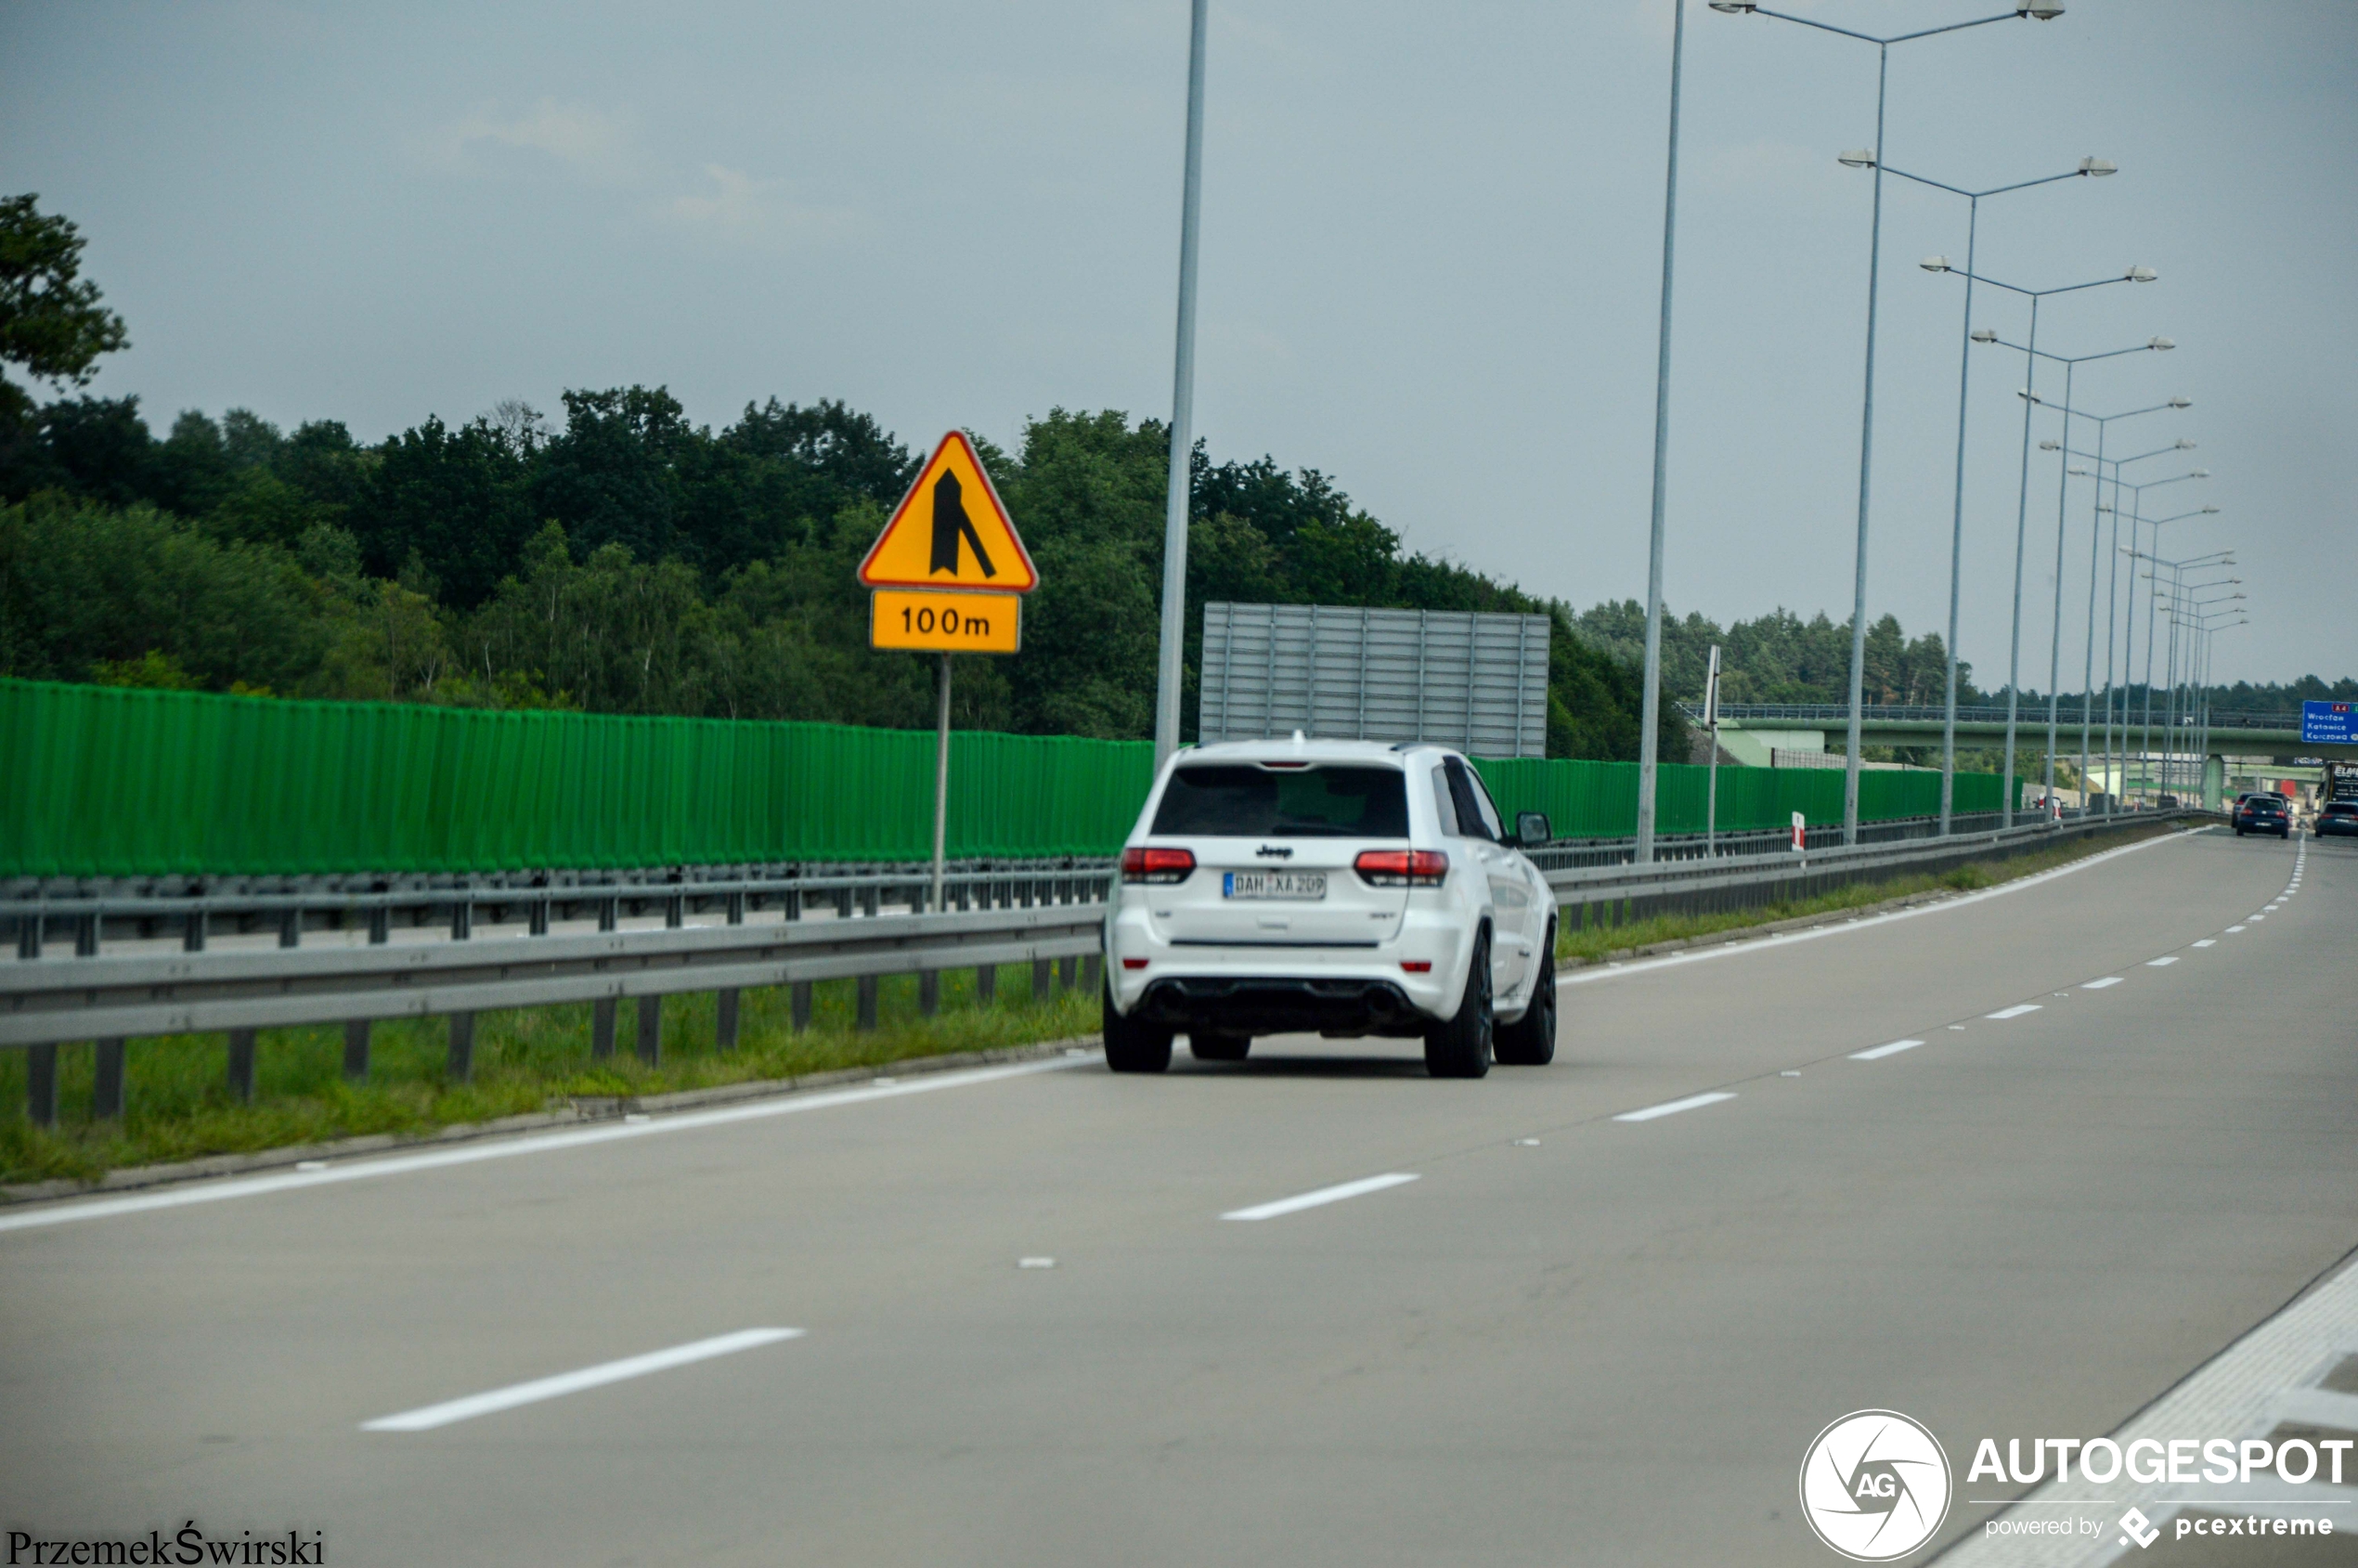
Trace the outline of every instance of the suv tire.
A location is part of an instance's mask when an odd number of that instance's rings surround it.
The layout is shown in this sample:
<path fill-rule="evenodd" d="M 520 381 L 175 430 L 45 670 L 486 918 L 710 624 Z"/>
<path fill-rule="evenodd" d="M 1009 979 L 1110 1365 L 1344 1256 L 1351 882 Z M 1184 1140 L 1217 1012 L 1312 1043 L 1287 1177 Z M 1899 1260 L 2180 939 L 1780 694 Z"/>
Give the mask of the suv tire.
<path fill-rule="evenodd" d="M 1529 1006 L 1520 1020 L 1495 1028 L 1495 1058 L 1500 1065 L 1546 1066 L 1552 1060 L 1556 1045 L 1557 1017 L 1554 953 L 1555 927 L 1551 920 L 1541 953 L 1544 966 Z"/>
<path fill-rule="evenodd" d="M 1485 928 L 1477 938 L 1460 1005 L 1451 1019 L 1430 1027 L 1425 1033 L 1425 1057 L 1431 1077 L 1480 1079 L 1487 1074 L 1494 1058 L 1489 932 Z"/>
<path fill-rule="evenodd" d="M 1251 1044 L 1251 1037 L 1248 1035 L 1207 1032 L 1190 1034 L 1190 1053 L 1197 1060 L 1211 1062 L 1237 1062 L 1247 1059 Z"/>
<path fill-rule="evenodd" d="M 1161 1073 L 1169 1069 L 1174 1031 L 1140 1018 L 1127 1017 L 1117 1012 L 1111 998 L 1109 976 L 1101 993 L 1101 1031 L 1107 1063 L 1111 1071 L 1133 1073 Z"/>

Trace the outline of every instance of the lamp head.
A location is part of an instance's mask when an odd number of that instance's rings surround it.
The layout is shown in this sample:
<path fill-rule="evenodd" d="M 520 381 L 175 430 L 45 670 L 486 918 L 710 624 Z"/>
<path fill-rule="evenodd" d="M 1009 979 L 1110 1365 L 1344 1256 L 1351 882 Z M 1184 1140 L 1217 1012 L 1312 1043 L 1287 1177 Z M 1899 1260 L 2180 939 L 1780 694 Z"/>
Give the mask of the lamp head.
<path fill-rule="evenodd" d="M 2092 471 L 2081 467 L 2076 467 L 2066 470 L 2069 476 L 2088 476 Z"/>
<path fill-rule="evenodd" d="M 2053 0 L 2025 0 L 2017 6 L 2017 15 L 2043 21 L 2054 19 L 2064 14 L 2065 6 Z"/>
<path fill-rule="evenodd" d="M 2210 472 L 2206 468 L 2196 468 L 2190 471 L 2189 476 L 2197 479 L 2206 479 L 2210 476 Z"/>
<path fill-rule="evenodd" d="M 2150 350 L 2158 351 L 2173 350 L 2176 345 L 2173 339 L 2157 336 L 2151 339 L 2145 346 Z"/>
<path fill-rule="evenodd" d="M 1757 9 L 1756 3 L 1751 3 L 1747 0 L 1710 0 L 1710 9 L 1727 14 L 1739 15 L 1750 14 Z"/>
<path fill-rule="evenodd" d="M 1924 270 L 1935 273 L 1945 273 L 1952 270 L 1950 261 L 1944 255 L 1931 255 L 1924 258 L 1919 266 Z"/>
<path fill-rule="evenodd" d="M 2173 396 L 2168 400 L 2168 406 L 2176 409 L 2183 409 L 2192 407 L 2192 400 L 2183 395 Z"/>
<path fill-rule="evenodd" d="M 2111 160 L 2092 156 L 2081 159 L 2077 171 L 2082 175 L 2099 177 L 2110 175 L 2118 172 L 2118 165 Z"/>
<path fill-rule="evenodd" d="M 2196 449 L 2197 445 L 2195 441 L 2182 437 L 2173 443 L 2174 449 L 2184 450 Z"/>
<path fill-rule="evenodd" d="M 2215 506 L 2206 506 L 2200 509 L 2201 514 L 2217 514 L 2221 509 Z"/>
<path fill-rule="evenodd" d="M 1971 341 L 1977 343 L 1994 343 L 1999 340 L 1995 330 L 1985 328 L 1973 330 L 1969 335 Z"/>
<path fill-rule="evenodd" d="M 2040 449 L 2043 451 L 2054 451 L 2060 449 L 2060 443 L 2054 440 L 2041 440 L 2039 444 Z"/>
<path fill-rule="evenodd" d="M 1846 167 L 1856 168 L 1874 167 L 1876 161 L 1874 153 L 1870 149 L 1847 149 L 1837 154 L 1837 162 Z"/>
<path fill-rule="evenodd" d="M 2133 266 L 2123 275 L 2127 280 L 2138 282 L 2150 282 L 2157 279 L 2158 275 L 2157 270 L 2149 266 Z"/>

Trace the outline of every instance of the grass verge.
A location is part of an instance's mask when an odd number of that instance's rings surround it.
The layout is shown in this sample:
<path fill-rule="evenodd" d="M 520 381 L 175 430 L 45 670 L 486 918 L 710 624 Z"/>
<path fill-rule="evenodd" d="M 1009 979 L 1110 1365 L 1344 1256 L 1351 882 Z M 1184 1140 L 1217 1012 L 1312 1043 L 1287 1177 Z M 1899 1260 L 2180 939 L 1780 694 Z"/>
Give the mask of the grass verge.
<path fill-rule="evenodd" d="M 25 1117 L 25 1053 L 0 1051 L 0 1184 L 99 1177 L 111 1169 L 303 1145 L 369 1134 L 412 1134 L 560 1107 L 574 1096 L 638 1096 L 1031 1043 L 1095 1032 L 1098 998 L 1076 990 L 1032 996 L 1029 965 L 1004 967 L 993 1004 L 978 1005 L 972 970 L 943 973 L 939 1015 L 919 1016 L 914 975 L 882 979 L 876 1030 L 856 1030 L 856 981 L 817 983 L 810 1028 L 795 1032 L 784 987 L 742 992 L 739 1049 L 715 1051 L 716 999 L 710 992 L 667 997 L 663 1005 L 663 1061 L 652 1068 L 631 1054 L 636 1004 L 620 1007 L 616 1055 L 602 1061 L 590 1057 L 590 1007 L 586 1004 L 478 1015 L 472 1082 L 446 1080 L 447 1026 L 442 1018 L 387 1020 L 374 1029 L 369 1082 L 343 1081 L 341 1025 L 267 1030 L 258 1036 L 253 1102 L 239 1103 L 227 1086 L 225 1037 L 217 1034 L 135 1039 L 127 1048 L 124 1116 L 118 1121 L 90 1119 L 95 1054 L 87 1045 L 60 1048 L 58 1124 L 38 1128 Z"/>
<path fill-rule="evenodd" d="M 2111 834 L 2052 849 L 2003 859 L 1970 862 L 1949 871 L 1851 884 L 1817 897 L 1706 915 L 1663 914 L 1615 926 L 1592 926 L 1581 931 L 1558 931 L 1557 958 L 1596 962 L 1614 953 L 1659 943 L 1871 906 L 1918 894 L 1940 891 L 1972 891 L 2048 870 L 2170 830 L 2157 827 Z"/>

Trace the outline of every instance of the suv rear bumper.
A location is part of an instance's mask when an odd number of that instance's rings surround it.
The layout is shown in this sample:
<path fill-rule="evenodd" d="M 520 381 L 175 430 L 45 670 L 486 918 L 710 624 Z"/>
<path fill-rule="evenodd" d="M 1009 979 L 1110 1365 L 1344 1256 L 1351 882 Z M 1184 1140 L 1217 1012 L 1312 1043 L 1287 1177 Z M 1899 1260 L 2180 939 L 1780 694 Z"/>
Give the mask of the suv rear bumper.
<path fill-rule="evenodd" d="M 1435 1021 L 1419 1011 L 1403 989 L 1393 981 L 1340 977 L 1329 978 L 1240 976 L 1157 977 L 1129 1013 L 1185 1033 L 1197 1030 L 1259 1035 L 1297 1032 L 1419 1035 Z"/>

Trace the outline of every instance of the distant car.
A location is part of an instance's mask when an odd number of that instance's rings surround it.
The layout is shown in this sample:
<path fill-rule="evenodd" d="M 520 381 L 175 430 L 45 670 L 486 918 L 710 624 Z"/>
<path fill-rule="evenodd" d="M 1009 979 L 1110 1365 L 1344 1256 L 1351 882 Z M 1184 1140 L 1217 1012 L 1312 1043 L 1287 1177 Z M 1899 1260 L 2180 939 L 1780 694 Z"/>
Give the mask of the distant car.
<path fill-rule="evenodd" d="M 1481 1078 L 1494 1062 L 1544 1066 L 1555 1051 L 1554 897 L 1524 849 L 1550 836 L 1544 814 L 1523 812 L 1509 830 L 1464 756 L 1434 745 L 1291 740 L 1209 745 L 1179 753 L 1165 765 L 1121 855 L 1121 879 L 1107 914 L 1103 1039 L 1108 1066 L 1121 1072 L 1161 1072 L 1181 1032 L 1198 1060 L 1240 1061 L 1255 1036 L 1296 1031 L 1421 1039 L 1432 1076 Z"/>
<path fill-rule="evenodd" d="M 2232 820 L 2236 835 L 2240 836 L 2248 832 L 2272 833 L 2280 837 L 2289 838 L 2291 828 L 2291 814 L 2284 797 L 2271 793 L 2261 793 L 2244 797 L 2233 810 Z"/>
<path fill-rule="evenodd" d="M 2157 797 L 2157 808 L 2162 810 L 2177 810 L 2181 804 L 2179 797 L 2171 794 L 2164 793 Z"/>
<path fill-rule="evenodd" d="M 2326 804 L 2318 811 L 2313 830 L 2320 837 L 2330 835 L 2343 835 L 2358 836 L 2358 802 L 2339 801 Z"/>

